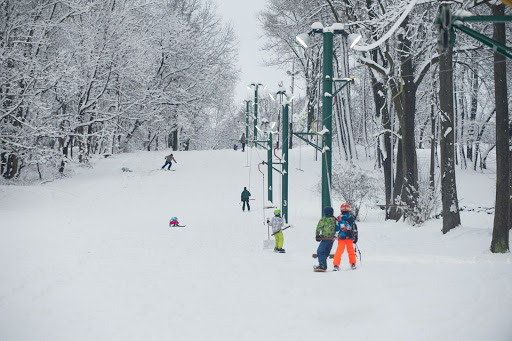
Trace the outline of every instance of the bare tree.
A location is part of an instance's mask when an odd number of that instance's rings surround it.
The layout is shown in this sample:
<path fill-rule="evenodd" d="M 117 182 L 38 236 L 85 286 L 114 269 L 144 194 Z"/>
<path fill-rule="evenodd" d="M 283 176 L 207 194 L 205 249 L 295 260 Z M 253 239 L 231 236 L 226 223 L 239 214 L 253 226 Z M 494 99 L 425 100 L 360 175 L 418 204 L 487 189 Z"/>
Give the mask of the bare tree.
<path fill-rule="evenodd" d="M 445 51 L 440 53 L 439 62 L 439 93 L 441 125 L 440 140 L 440 144 L 441 158 L 440 162 L 441 168 L 441 187 L 443 214 L 443 233 L 446 233 L 460 224 L 460 219 L 456 185 L 454 151 L 455 132 L 454 125 L 454 113 L 453 96 L 454 92 L 453 81 L 453 49 L 450 45 Z M 446 6 L 440 9 L 447 10 Z"/>
<path fill-rule="evenodd" d="M 510 189 L 509 180 L 510 182 L 509 164 L 509 129 L 508 106 L 508 97 L 506 63 L 506 57 L 495 51 L 494 54 L 494 69 L 495 91 L 496 113 L 496 162 L 497 166 L 496 175 L 496 195 L 495 212 L 493 233 L 490 250 L 494 253 L 504 253 L 510 251 L 509 242 Z M 493 39 L 503 44 L 506 44 L 506 28 L 504 23 L 494 23 L 494 28 Z M 504 16 L 505 12 L 505 5 L 491 5 L 492 15 L 497 16 Z"/>

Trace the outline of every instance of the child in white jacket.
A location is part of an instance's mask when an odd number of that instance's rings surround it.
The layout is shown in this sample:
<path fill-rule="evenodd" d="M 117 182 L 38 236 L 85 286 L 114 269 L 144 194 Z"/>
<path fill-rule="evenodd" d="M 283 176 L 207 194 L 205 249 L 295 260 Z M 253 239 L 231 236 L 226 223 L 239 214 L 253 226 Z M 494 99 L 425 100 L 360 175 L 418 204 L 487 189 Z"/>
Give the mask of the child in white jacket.
<path fill-rule="evenodd" d="M 274 211 L 274 217 L 271 218 L 270 225 L 272 226 L 272 230 L 275 240 L 275 246 L 274 251 L 277 252 L 283 253 L 286 251 L 282 248 L 284 243 L 284 239 L 282 231 L 283 223 L 283 219 L 280 215 L 280 209 L 279 211 L 278 209 Z"/>

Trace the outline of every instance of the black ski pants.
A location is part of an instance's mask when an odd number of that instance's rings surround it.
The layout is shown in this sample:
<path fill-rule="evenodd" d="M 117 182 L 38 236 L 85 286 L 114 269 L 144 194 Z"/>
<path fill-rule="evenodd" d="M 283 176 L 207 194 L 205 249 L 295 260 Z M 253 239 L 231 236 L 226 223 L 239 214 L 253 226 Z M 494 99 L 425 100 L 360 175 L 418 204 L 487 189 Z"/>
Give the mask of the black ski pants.
<path fill-rule="evenodd" d="M 242 210 L 245 211 L 245 207 L 247 203 L 247 208 L 249 212 L 250 210 L 249 199 L 242 199 L 243 205 Z"/>

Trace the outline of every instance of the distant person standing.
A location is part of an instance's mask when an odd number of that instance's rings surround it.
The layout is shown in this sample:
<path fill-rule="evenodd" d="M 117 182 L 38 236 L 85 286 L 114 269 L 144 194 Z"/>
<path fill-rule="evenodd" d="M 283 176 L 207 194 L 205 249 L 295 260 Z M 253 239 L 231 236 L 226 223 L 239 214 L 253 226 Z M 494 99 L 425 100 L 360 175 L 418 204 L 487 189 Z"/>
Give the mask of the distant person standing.
<path fill-rule="evenodd" d="M 247 203 L 247 207 L 248 211 L 250 211 L 249 198 L 251 195 L 251 194 L 247 189 L 245 186 L 244 189 L 242 193 L 241 194 L 241 200 L 243 204 L 242 210 L 245 211 L 245 207 Z"/>
<path fill-rule="evenodd" d="M 163 169 L 168 165 L 168 169 L 169 171 L 172 165 L 172 161 L 174 161 L 176 163 L 178 162 L 174 159 L 173 154 L 171 154 L 165 157 L 166 163 L 160 168 Z"/>
<path fill-rule="evenodd" d="M 245 150 L 246 139 L 245 134 L 245 133 L 243 133 L 241 137 L 241 140 L 240 140 L 242 147 L 242 152 L 246 151 Z"/>

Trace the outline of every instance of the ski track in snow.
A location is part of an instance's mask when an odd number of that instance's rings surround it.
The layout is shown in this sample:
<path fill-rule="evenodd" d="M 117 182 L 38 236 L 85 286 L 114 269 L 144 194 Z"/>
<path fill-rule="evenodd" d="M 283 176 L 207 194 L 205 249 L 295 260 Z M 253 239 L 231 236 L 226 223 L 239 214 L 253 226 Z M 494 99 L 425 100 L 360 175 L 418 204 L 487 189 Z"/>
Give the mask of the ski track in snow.
<path fill-rule="evenodd" d="M 342 255 L 342 271 L 332 272 L 332 259 L 327 273 L 314 273 L 311 268 L 317 261 L 311 257 L 319 244 L 313 239 L 320 211 L 320 194 L 316 192 L 321 166 L 320 161 L 313 161 L 314 150 L 302 146 L 302 172 L 298 171 L 299 148 L 290 150 L 289 209 L 291 228 L 284 232 L 286 254 L 278 254 L 262 248 L 268 232 L 264 217 L 271 217 L 273 209 L 263 211 L 262 206 L 266 200 L 257 166 L 265 152 L 248 150 L 252 166 L 246 168 L 247 154 L 230 150 L 174 152 L 178 163 L 173 165 L 174 172 L 161 170 L 166 152 L 139 152 L 95 160 L 92 168 L 77 168 L 74 177 L 35 186 L 0 186 L 0 341 L 45 340 L 310 340 L 341 337 L 357 340 L 512 340 L 512 328 L 508 318 L 512 304 L 512 258 L 510 254 L 496 255 L 489 252 L 493 215 L 462 211 L 463 225 L 443 236 L 441 230 L 442 220 L 431 220 L 419 228 L 383 220 L 383 212 L 376 209 L 368 210 L 359 225 L 362 259 L 356 271 L 348 270 L 347 254 Z M 492 189 L 492 179 L 468 170 L 458 175 L 459 186 L 469 179 L 476 186 Z M 473 193 L 464 186 L 461 190 L 466 201 L 492 207 L 493 193 Z M 244 185 L 252 192 L 251 212 L 242 212 L 239 200 Z M 281 190 L 278 177 L 274 172 L 274 203 L 278 203 Z M 169 228 L 171 216 L 177 216 L 185 228 Z M 121 167 L 129 167 L 133 173 L 121 173 Z M 367 167 L 372 170 L 373 160 L 368 160 Z M 342 202 L 334 202 L 336 213 Z"/>

